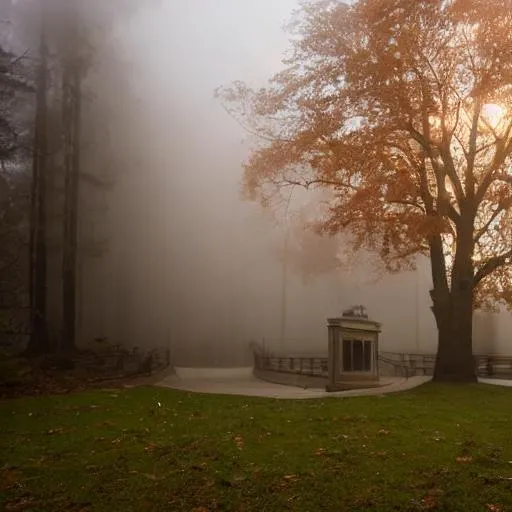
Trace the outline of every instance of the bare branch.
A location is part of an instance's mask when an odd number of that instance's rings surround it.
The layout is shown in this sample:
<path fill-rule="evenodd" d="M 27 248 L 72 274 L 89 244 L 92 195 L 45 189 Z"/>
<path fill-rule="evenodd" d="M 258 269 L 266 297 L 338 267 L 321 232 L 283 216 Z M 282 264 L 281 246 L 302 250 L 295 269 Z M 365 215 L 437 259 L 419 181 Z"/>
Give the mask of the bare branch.
<path fill-rule="evenodd" d="M 252 128 L 245 123 L 240 120 L 239 116 L 237 116 L 228 108 L 224 105 L 222 105 L 223 108 L 228 115 L 237 122 L 237 123 L 243 130 L 252 135 L 268 142 L 292 142 L 292 140 L 279 137 L 274 137 L 270 135 L 262 133 L 262 132 Z"/>
<path fill-rule="evenodd" d="M 487 261 L 476 273 L 473 282 L 473 286 L 477 286 L 481 280 L 488 276 L 493 272 L 499 268 L 510 263 L 510 261 L 512 258 L 512 248 L 506 252 L 492 258 Z"/>
<path fill-rule="evenodd" d="M 493 182 L 498 179 L 502 181 L 509 182 L 509 175 L 501 173 L 496 175 L 496 172 L 503 164 L 512 151 L 512 140 L 511 138 L 507 144 L 502 141 L 498 141 L 497 146 L 496 153 L 492 161 L 484 175 L 484 177 L 476 193 L 476 201 L 478 205 L 484 198 L 487 191 Z M 511 127 L 512 129 L 512 122 Z"/>
<path fill-rule="evenodd" d="M 476 234 L 474 238 L 474 242 L 478 242 L 483 235 L 487 233 L 488 229 L 500 214 L 508 209 L 512 206 L 512 199 L 507 200 L 509 201 L 505 201 L 499 204 L 497 208 L 494 211 L 489 219 L 485 224 Z"/>
<path fill-rule="evenodd" d="M 385 201 L 390 204 L 397 204 L 414 207 L 414 208 L 418 209 L 422 212 L 420 213 L 426 214 L 425 207 L 419 203 L 416 202 L 403 199 L 397 199 L 389 200 L 389 199 Z"/>
<path fill-rule="evenodd" d="M 340 181 L 334 180 L 319 179 L 315 179 L 294 180 L 286 177 L 285 176 L 281 182 L 287 186 L 298 186 L 303 188 L 308 189 L 314 185 L 318 185 L 331 186 L 338 188 L 349 188 L 357 192 L 358 188 L 348 183 L 344 183 Z"/>
<path fill-rule="evenodd" d="M 480 100 L 477 100 L 475 105 L 469 139 L 469 143 L 468 158 L 465 173 L 465 178 L 468 197 L 473 198 L 475 193 L 475 183 L 474 170 L 477 151 L 478 124 L 479 122 L 482 105 Z"/>

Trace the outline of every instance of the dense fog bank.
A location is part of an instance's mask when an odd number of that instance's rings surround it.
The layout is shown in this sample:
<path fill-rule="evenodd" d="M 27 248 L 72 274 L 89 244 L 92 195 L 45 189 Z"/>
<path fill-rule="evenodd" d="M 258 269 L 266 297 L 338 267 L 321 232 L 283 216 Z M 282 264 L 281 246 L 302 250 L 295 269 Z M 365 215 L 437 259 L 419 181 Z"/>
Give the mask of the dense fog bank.
<path fill-rule="evenodd" d="M 279 252 L 284 232 L 254 204 L 243 201 L 240 195 L 241 164 L 249 149 L 244 131 L 228 116 L 213 96 L 214 87 L 240 79 L 259 85 L 278 68 L 287 41 L 281 27 L 296 6 L 294 1 L 246 3 L 235 0 L 210 1 L 161 2 L 117 26 L 90 84 L 97 90 L 90 114 L 92 123 L 98 121 L 104 149 L 88 165 L 114 171 L 115 184 L 111 190 L 88 195 L 84 203 L 92 209 L 81 226 L 107 240 L 108 250 L 97 258 L 81 252 L 80 339 L 83 343 L 98 336 L 135 346 L 171 346 L 179 365 L 235 365 L 250 362 L 249 342 L 258 340 L 277 352 L 314 353 L 326 352 L 326 318 L 353 304 L 365 304 L 372 318 L 383 323 L 382 350 L 433 352 L 436 347 L 436 332 L 428 293 L 431 281 L 428 265 L 423 261 L 418 271 L 391 276 L 377 276 L 363 259 L 335 272 L 305 279 L 291 267 L 285 270 Z M 483 314 L 476 317 L 476 351 L 506 352 L 506 334 L 512 323 L 508 314 L 496 317 Z"/>

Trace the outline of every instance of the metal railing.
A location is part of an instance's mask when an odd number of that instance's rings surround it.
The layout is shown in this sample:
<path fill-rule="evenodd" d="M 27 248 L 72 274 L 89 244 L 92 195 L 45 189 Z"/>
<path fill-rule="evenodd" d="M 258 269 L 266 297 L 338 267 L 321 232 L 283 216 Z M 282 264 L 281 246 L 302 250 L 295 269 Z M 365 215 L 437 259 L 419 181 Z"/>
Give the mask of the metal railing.
<path fill-rule="evenodd" d="M 280 372 L 281 373 L 288 373 L 318 376 L 327 376 L 328 372 L 328 361 L 327 357 L 284 357 L 259 354 L 255 353 L 254 356 L 255 364 L 255 368 L 259 370 Z"/>
<path fill-rule="evenodd" d="M 263 353 L 254 352 L 254 364 L 256 369 L 260 370 L 327 377 L 328 373 L 328 358 L 324 356 L 313 356 L 309 357 L 299 356 L 280 356 Z M 436 360 L 436 354 L 422 354 L 391 352 L 382 352 L 378 353 L 379 366 L 382 368 L 386 367 L 391 368 L 394 375 L 408 378 L 417 375 L 428 376 L 433 374 Z M 512 356 L 492 355 L 479 355 L 474 355 L 477 375 L 481 377 L 512 379 Z"/>

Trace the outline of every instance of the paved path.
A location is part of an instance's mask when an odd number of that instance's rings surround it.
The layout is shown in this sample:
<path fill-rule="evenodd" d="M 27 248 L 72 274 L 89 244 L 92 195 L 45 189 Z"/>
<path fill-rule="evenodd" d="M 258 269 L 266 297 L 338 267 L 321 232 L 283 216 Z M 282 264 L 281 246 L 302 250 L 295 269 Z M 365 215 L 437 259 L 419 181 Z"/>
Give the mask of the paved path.
<path fill-rule="evenodd" d="M 250 396 L 286 399 L 298 399 L 353 396 L 374 395 L 379 395 L 411 389 L 428 381 L 430 377 L 394 378 L 381 378 L 383 386 L 378 388 L 363 389 L 329 393 L 321 389 L 295 387 L 271 383 L 257 379 L 252 374 L 252 368 L 222 369 L 200 369 L 176 368 L 176 375 L 167 377 L 157 385 L 180 390 L 195 392 Z"/>
<path fill-rule="evenodd" d="M 251 368 L 219 369 L 206 369 L 176 368 L 176 374 L 166 377 L 156 385 L 186 391 L 204 393 L 235 395 L 289 399 L 297 399 L 378 395 L 403 391 L 414 388 L 429 381 L 430 377 L 415 376 L 408 379 L 396 377 L 383 377 L 381 381 L 384 385 L 378 388 L 362 389 L 330 393 L 321 389 L 305 388 L 275 384 L 260 380 L 254 377 Z M 478 379 L 482 383 L 512 387 L 512 380 L 488 379 Z"/>
<path fill-rule="evenodd" d="M 491 379 L 479 378 L 479 383 L 489 384 L 508 387 L 512 387 L 512 380 L 502 379 Z"/>

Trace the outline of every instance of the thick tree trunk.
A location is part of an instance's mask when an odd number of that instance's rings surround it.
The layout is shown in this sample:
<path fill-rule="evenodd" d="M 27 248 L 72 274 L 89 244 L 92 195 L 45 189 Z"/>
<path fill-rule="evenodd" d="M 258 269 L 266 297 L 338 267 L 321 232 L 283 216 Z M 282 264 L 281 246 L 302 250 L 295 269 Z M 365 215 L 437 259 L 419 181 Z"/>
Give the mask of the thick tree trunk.
<path fill-rule="evenodd" d="M 434 381 L 453 382 L 473 382 L 477 381 L 475 362 L 472 350 L 472 321 L 473 317 L 472 290 L 465 290 L 453 291 L 443 305 L 439 304 L 435 314 L 438 326 L 438 349 L 434 374 Z"/>
<path fill-rule="evenodd" d="M 474 291 L 473 280 L 474 273 L 472 260 L 473 250 L 473 211 L 468 210 L 459 226 L 458 232 L 457 249 L 452 269 L 450 287 L 445 272 L 442 279 L 434 277 L 434 289 L 431 293 L 433 304 L 433 310 L 438 329 L 438 349 L 434 374 L 434 381 L 455 382 L 477 382 L 476 368 L 472 350 L 473 296 Z M 435 255 L 431 250 L 433 273 L 440 273 L 440 268 L 434 268 L 434 263 L 441 259 L 444 263 L 444 254 L 438 240 Z"/>

